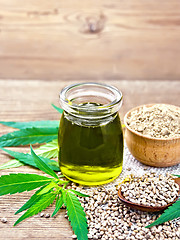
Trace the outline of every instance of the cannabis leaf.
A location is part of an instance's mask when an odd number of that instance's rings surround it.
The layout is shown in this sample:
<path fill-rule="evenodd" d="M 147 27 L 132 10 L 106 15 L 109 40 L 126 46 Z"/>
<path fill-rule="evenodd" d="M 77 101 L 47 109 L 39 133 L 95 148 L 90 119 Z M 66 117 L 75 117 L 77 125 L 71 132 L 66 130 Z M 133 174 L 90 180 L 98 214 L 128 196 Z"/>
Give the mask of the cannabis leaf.
<path fill-rule="evenodd" d="M 67 207 L 67 203 L 66 192 L 64 191 L 62 191 L 62 197 L 64 205 Z"/>
<path fill-rule="evenodd" d="M 56 194 L 52 192 L 48 193 L 42 196 L 40 200 L 30 207 L 15 223 L 14 226 L 21 222 L 23 220 L 40 212 L 46 208 L 50 205 L 52 204 L 56 197 Z"/>
<path fill-rule="evenodd" d="M 145 227 L 148 228 L 149 228 L 153 226 L 158 225 L 163 223 L 174 219 L 180 217 L 180 200 L 177 201 L 167 209 L 164 212 L 161 216 L 152 223 L 149 225 Z"/>
<path fill-rule="evenodd" d="M 52 217 L 59 211 L 63 204 L 63 198 L 62 193 L 59 197 L 59 194 L 56 200 L 56 207 L 51 217 Z"/>
<path fill-rule="evenodd" d="M 38 195 L 42 195 L 48 192 L 52 189 L 55 188 L 59 188 L 59 187 L 56 182 L 53 182 L 52 180 L 52 182 L 45 186 L 42 190 L 37 193 Z"/>
<path fill-rule="evenodd" d="M 46 187 L 46 186 L 47 185 L 43 186 L 34 193 L 36 194 L 33 194 L 29 200 L 17 211 L 16 211 L 15 215 L 29 208 L 41 199 L 43 195 L 39 195 L 38 193 Z"/>
<path fill-rule="evenodd" d="M 25 174 L 21 173 L 15 174 L 16 173 L 12 173 L 8 175 L 2 175 L 0 178 L 0 196 L 2 195 L 20 193 L 24 191 L 29 191 L 41 186 L 52 181 L 52 179 L 44 176 L 42 176 L 35 174 Z"/>
<path fill-rule="evenodd" d="M 24 174 L 20 173 L 16 174 L 13 173 L 8 175 L 4 175 L 0 177 L 0 195 L 19 193 L 25 191 L 29 191 L 34 189 L 40 187 L 32 196 L 15 214 L 19 213 L 26 210 L 26 212 L 15 222 L 14 226 L 29 217 L 40 212 L 51 204 L 56 198 L 56 206 L 54 211 L 52 215 L 53 216 L 58 212 L 63 205 L 66 206 L 69 218 L 73 230 L 77 236 L 78 240 L 88 240 L 87 220 L 81 204 L 76 196 L 77 195 L 84 197 L 89 196 L 72 189 L 65 189 L 69 181 L 59 179 L 59 178 L 56 174 L 47 164 L 42 158 L 37 156 L 31 146 L 31 160 L 33 159 L 37 167 L 49 175 L 54 178 L 42 176 L 35 174 Z M 2 150 L 10 151 L 11 154 L 18 153 L 5 149 Z M 24 155 L 28 156 L 30 155 L 23 154 L 24 159 Z M 63 177 L 63 175 L 60 176 Z"/>
<path fill-rule="evenodd" d="M 180 175 L 176 175 L 172 174 L 175 176 L 179 177 L 180 179 Z"/>
<path fill-rule="evenodd" d="M 1 149 L 6 152 L 11 156 L 15 158 L 16 159 L 18 159 L 21 163 L 25 164 L 38 168 L 37 164 L 36 164 L 32 155 L 28 154 L 26 154 L 19 152 L 12 151 L 1 147 L 0 148 Z M 47 158 L 41 157 L 41 160 L 47 164 L 51 169 L 55 171 L 59 171 L 59 167 L 57 162 L 53 160 L 51 160 Z"/>
<path fill-rule="evenodd" d="M 62 109 L 58 107 L 53 104 L 51 104 L 58 112 L 62 114 L 63 113 L 63 109 Z"/>
<path fill-rule="evenodd" d="M 30 144 L 39 143 L 49 142 L 57 138 L 58 131 L 58 127 L 54 128 L 36 128 L 32 127 L 34 128 L 29 128 L 18 130 L 20 131 L 15 131 L 11 133 L 6 134 L 0 137 L 0 146 L 3 147 L 7 146 L 6 147 Z"/>
<path fill-rule="evenodd" d="M 57 179 L 59 179 L 55 172 L 44 162 L 39 158 L 41 157 L 38 157 L 35 153 L 32 148 L 32 146 L 30 146 L 31 150 L 31 153 L 37 167 L 41 170 L 48 174 Z"/>
<path fill-rule="evenodd" d="M 11 168 L 14 168 L 19 167 L 25 165 L 23 163 L 15 159 L 14 159 L 12 160 L 11 160 L 1 165 L 0 166 L 0 170 Z"/>
<path fill-rule="evenodd" d="M 69 191 L 66 190 L 66 199 L 67 209 L 67 213 L 71 222 L 71 225 L 74 232 L 79 240 L 88 240 L 88 235 L 87 237 L 88 232 L 87 227 L 87 220 L 85 216 L 85 214 L 81 205 L 78 199 L 74 194 Z"/>
<path fill-rule="evenodd" d="M 54 139 L 54 140 L 46 144 L 41 146 L 35 150 L 35 153 L 39 156 L 46 157 L 44 158 L 49 158 L 49 159 L 58 157 L 58 139 Z"/>
<path fill-rule="evenodd" d="M 59 121 L 51 120 L 44 121 L 44 120 L 42 121 L 38 121 L 22 122 L 12 122 L 0 121 L 0 125 L 1 124 L 11 127 L 19 129 L 34 128 L 32 127 L 39 128 L 55 128 L 59 127 Z"/>
<path fill-rule="evenodd" d="M 68 190 L 74 193 L 79 196 L 84 197 L 89 197 L 89 195 L 84 194 L 78 191 L 71 189 Z"/>

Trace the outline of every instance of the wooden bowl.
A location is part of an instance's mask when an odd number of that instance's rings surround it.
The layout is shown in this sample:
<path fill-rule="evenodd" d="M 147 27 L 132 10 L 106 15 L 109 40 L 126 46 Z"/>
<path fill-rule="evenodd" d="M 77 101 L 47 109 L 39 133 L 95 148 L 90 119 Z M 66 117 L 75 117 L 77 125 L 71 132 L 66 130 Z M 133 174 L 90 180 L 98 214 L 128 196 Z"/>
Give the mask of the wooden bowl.
<path fill-rule="evenodd" d="M 144 164 L 151 166 L 158 167 L 166 167 L 175 165 L 179 163 L 180 163 L 180 137 L 172 138 L 155 138 L 146 136 L 136 131 L 131 129 L 127 123 L 127 119 L 131 112 L 138 109 L 144 107 L 142 106 L 150 107 L 154 105 L 155 104 L 151 104 L 147 105 L 144 105 L 134 108 L 125 114 L 124 121 L 126 127 L 125 134 L 125 140 L 128 148 L 132 155 L 138 160 Z"/>

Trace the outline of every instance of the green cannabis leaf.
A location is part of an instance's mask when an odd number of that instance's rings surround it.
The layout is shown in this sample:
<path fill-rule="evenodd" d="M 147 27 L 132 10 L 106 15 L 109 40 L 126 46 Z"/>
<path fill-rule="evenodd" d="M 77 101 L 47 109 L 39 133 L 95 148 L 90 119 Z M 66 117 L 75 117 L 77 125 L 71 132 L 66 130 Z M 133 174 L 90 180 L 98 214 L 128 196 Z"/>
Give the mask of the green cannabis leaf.
<path fill-rule="evenodd" d="M 62 109 L 58 107 L 53 104 L 51 104 L 58 112 L 62 114 L 63 113 L 63 109 Z"/>
<path fill-rule="evenodd" d="M 50 205 L 52 204 L 56 197 L 56 194 L 52 192 L 48 193 L 47 194 L 42 196 L 40 200 L 30 207 L 15 223 L 14 226 L 21 222 L 23 220 L 40 212 L 46 208 Z"/>
<path fill-rule="evenodd" d="M 66 192 L 64 191 L 62 191 L 62 197 L 64 205 L 67 207 L 67 203 Z"/>
<path fill-rule="evenodd" d="M 41 146 L 35 150 L 35 153 L 39 156 L 46 157 L 44 158 L 49 158 L 49 159 L 58 157 L 58 139 L 54 139 L 54 140 L 46 144 Z"/>
<path fill-rule="evenodd" d="M 34 174 L 25 174 L 21 173 L 15 174 L 16 173 L 12 173 L 8 175 L 2 175 L 0 178 L 0 196 L 8 194 L 14 194 L 19 192 L 20 193 L 26 191 L 30 191 L 45 184 L 49 183 L 53 180 L 52 179 L 47 177 Z"/>
<path fill-rule="evenodd" d="M 51 205 L 56 198 L 56 206 L 54 211 L 52 215 L 53 217 L 60 210 L 63 205 L 66 206 L 69 218 L 72 228 L 74 232 L 77 236 L 78 240 L 87 240 L 88 228 L 86 217 L 80 202 L 76 195 L 84 197 L 88 197 L 88 195 L 84 194 L 72 189 L 66 189 L 67 184 L 68 186 L 69 181 L 59 179 L 55 172 L 51 169 L 43 159 L 43 158 L 36 155 L 34 151 L 31 146 L 31 155 L 23 155 L 24 158 L 30 156 L 38 168 L 46 173 L 51 176 L 51 178 L 35 174 L 31 174 L 13 173 L 8 175 L 4 175 L 0 177 L 0 195 L 20 193 L 25 191 L 29 191 L 34 189 L 39 188 L 31 197 L 15 214 L 19 213 L 26 210 L 26 212 L 15 222 L 14 226 L 16 225 L 25 219 L 34 215 L 40 212 L 47 207 Z M 15 153 L 12 151 L 8 150 L 11 155 Z M 2 150 L 7 150 L 6 148 Z"/>
<path fill-rule="evenodd" d="M 56 206 L 54 211 L 51 217 L 53 217 L 56 213 L 57 215 L 58 210 L 59 211 L 63 204 L 63 198 L 61 194 L 59 197 L 59 194 L 56 200 Z"/>
<path fill-rule="evenodd" d="M 89 197 L 89 195 L 84 194 L 78 191 L 71 189 L 68 190 L 74 193 L 79 196 L 84 197 Z"/>
<path fill-rule="evenodd" d="M 23 163 L 15 159 L 14 159 L 12 160 L 11 160 L 1 165 L 0 166 L 0 170 L 2 170 L 6 169 L 19 167 L 25 165 Z"/>
<path fill-rule="evenodd" d="M 15 214 L 17 214 L 29 208 L 41 199 L 43 195 L 41 195 L 37 194 L 47 186 L 45 185 L 43 186 L 34 193 L 36 194 L 33 194 L 29 200 L 17 211 L 16 212 Z"/>
<path fill-rule="evenodd" d="M 74 194 L 69 191 L 66 190 L 66 199 L 67 209 L 67 213 L 71 222 L 71 225 L 74 231 L 74 232 L 79 240 L 88 240 L 88 235 L 87 237 L 88 232 L 87 227 L 87 220 L 85 216 L 85 214 L 81 205 L 78 199 Z"/>
<path fill-rule="evenodd" d="M 38 192 L 37 195 L 42 195 L 48 193 L 51 189 L 55 188 L 59 188 L 59 187 L 56 182 L 53 182 L 53 181 L 47 185 L 42 189 L 40 189 L 42 190 Z"/>
<path fill-rule="evenodd" d="M 0 146 L 3 147 L 7 147 L 23 145 L 37 143 L 48 143 L 35 150 L 35 151 L 38 155 L 48 159 L 55 158 L 58 156 L 58 147 L 57 138 L 59 123 L 59 121 L 53 120 L 45 120 L 47 121 L 42 120 L 42 121 L 17 122 L 11 121 L 12 122 L 4 121 L 0 121 L 0 124 L 15 128 L 20 129 L 20 131 L 15 131 L 11 133 L 6 134 L 0 137 Z M 20 161 L 20 159 L 14 159 L 7 162 L 1 165 L 0 166 L 0 170 L 11 168 L 19 167 L 24 165 L 24 164 L 35 166 L 31 164 L 33 162 L 24 160 L 27 158 L 22 157 Z M 46 162 L 53 170 L 58 171 L 59 169 L 57 162 L 53 161 L 48 164 L 47 160 Z M 61 113 L 64 111 L 53 104 L 52 105 L 53 107 Z M 9 153 L 11 156 L 13 155 Z M 51 130 L 54 129 L 53 131 Z"/>
<path fill-rule="evenodd" d="M 180 200 L 177 201 L 172 205 L 166 209 L 162 215 L 152 223 L 149 225 L 145 227 L 148 228 L 149 228 L 153 226 L 158 225 L 163 223 L 174 219 L 180 217 Z"/>
<path fill-rule="evenodd" d="M 31 145 L 30 147 L 31 149 L 31 154 L 34 159 L 36 166 L 41 170 L 48 174 L 57 179 L 59 179 L 55 172 L 44 162 L 40 159 L 41 158 L 37 156 L 33 150 Z"/>
<path fill-rule="evenodd" d="M 0 147 L 0 149 L 8 153 L 8 154 L 16 159 L 18 159 L 21 163 L 32 166 L 38 168 L 37 164 L 35 163 L 34 159 L 31 154 L 26 154 L 19 152 L 12 151 L 4 148 Z M 51 160 L 47 158 L 41 157 L 41 160 L 47 164 L 51 169 L 55 171 L 59 171 L 60 170 L 57 162 L 53 160 Z"/>
<path fill-rule="evenodd" d="M 33 128 L 33 127 L 36 128 L 58 128 L 59 126 L 59 121 L 54 120 L 50 120 L 44 121 L 45 120 L 41 121 L 37 121 L 23 122 L 12 122 L 0 121 L 0 125 L 1 124 L 14 128 L 20 129 Z"/>
<path fill-rule="evenodd" d="M 50 142 L 52 140 L 57 138 L 58 131 L 58 127 L 54 128 L 38 128 L 32 127 L 34 128 L 30 128 L 22 129 L 18 131 L 14 131 L 14 132 L 3 135 L 0 138 L 0 146 L 3 147 L 7 147 L 23 145 L 38 143 Z"/>
<path fill-rule="evenodd" d="M 31 197 L 15 214 L 26 211 L 15 223 L 14 226 L 16 225 L 25 219 L 38 213 L 50 205 L 56 200 L 55 209 L 52 214 L 52 218 L 60 210 L 63 205 L 67 208 L 68 215 L 71 222 L 72 229 L 77 236 L 78 240 L 86 240 L 88 232 L 87 228 L 88 228 L 86 217 L 80 202 L 76 195 L 83 197 L 89 197 L 89 196 L 72 189 L 65 189 L 70 181 L 59 179 L 59 177 L 65 177 L 62 175 L 58 177 L 54 171 L 59 171 L 59 167 L 57 162 L 50 159 L 58 157 L 58 141 L 57 139 L 58 135 L 59 121 L 51 121 L 46 121 L 16 122 L 8 122 L 0 121 L 1 124 L 11 127 L 19 129 L 19 130 L 6 134 L 0 137 L 0 149 L 6 152 L 16 159 L 14 159 L 0 166 L 0 169 L 4 169 L 12 167 L 17 167 L 26 164 L 38 168 L 47 174 L 51 176 L 51 178 L 34 174 L 13 173 L 8 175 L 4 175 L 0 177 L 0 195 L 20 193 L 26 191 L 35 190 L 33 189 L 39 188 Z M 7 147 L 31 144 L 35 144 L 36 143 L 46 143 L 34 151 L 31 146 L 31 155 L 4 149 L 3 147 Z M 52 104 L 55 109 L 62 114 L 63 110 Z"/>
<path fill-rule="evenodd" d="M 179 177 L 180 179 L 180 175 L 176 175 L 172 174 L 175 176 Z"/>

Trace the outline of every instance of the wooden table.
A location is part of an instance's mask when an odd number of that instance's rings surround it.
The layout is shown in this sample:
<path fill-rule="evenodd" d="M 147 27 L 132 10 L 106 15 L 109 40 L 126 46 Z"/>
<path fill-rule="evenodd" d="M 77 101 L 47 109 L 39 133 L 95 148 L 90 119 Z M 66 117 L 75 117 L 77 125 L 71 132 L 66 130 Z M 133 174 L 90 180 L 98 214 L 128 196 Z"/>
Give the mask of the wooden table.
<path fill-rule="evenodd" d="M 45 120 L 52 120 L 59 119 L 59 114 L 51 107 L 51 103 L 58 105 L 59 91 L 65 86 L 74 82 L 72 81 L 54 81 L 32 80 L 20 81 L 22 80 L 0 80 L 0 120 L 9 121 L 22 121 Z M 30 218 L 24 221 L 15 227 L 13 227 L 13 223 L 19 218 L 13 214 L 25 203 L 32 194 L 32 192 L 10 195 L 0 197 L 0 218 L 5 216 L 8 220 L 7 224 L 0 223 L 0 239 L 11 239 L 15 240 L 28 239 L 45 239 L 43 240 L 55 239 L 60 240 L 71 239 L 72 231 L 69 223 L 64 217 L 65 212 L 61 211 L 55 218 L 40 218 L 38 215 Z M 131 108 L 144 103 L 167 103 L 176 105 L 180 105 L 180 81 L 170 81 L 111 81 L 110 83 L 118 88 L 123 92 L 124 98 L 124 102 L 120 111 L 122 119 L 125 113 Z M 34 173 L 39 173 L 39 171 L 27 166 L 0 171 L 0 174 L 7 174 L 11 172 Z M 5 163 L 10 158 L 1 151 L 0 158 L 0 164 Z M 0 135 L 2 135 L 13 130 L 1 125 L 0 128 Z M 21 147 L 17 150 L 24 152 L 28 152 L 30 147 Z M 44 212 L 48 213 L 52 213 L 54 206 L 49 208 Z M 109 83 L 109 81 L 104 81 L 105 83 Z M 11 148 L 14 150 L 18 148 Z"/>

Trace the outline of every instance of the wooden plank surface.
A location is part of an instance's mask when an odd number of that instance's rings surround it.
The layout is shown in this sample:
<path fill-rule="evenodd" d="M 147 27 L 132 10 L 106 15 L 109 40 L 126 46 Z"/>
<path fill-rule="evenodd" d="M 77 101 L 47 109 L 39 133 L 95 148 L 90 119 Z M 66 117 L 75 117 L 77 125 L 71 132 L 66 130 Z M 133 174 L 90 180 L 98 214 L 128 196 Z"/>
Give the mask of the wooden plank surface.
<path fill-rule="evenodd" d="M 58 105 L 59 91 L 68 84 L 73 83 L 73 81 L 55 81 L 29 80 L 25 81 L 17 80 L 0 80 L 0 120 L 9 121 L 22 121 L 45 120 L 52 120 L 59 119 L 59 114 L 51 107 L 51 103 Z M 41 218 L 37 215 L 24 221 L 15 227 L 13 227 L 13 223 L 18 219 L 18 216 L 14 214 L 25 202 L 32 195 L 31 191 L 30 193 L 23 193 L 10 196 L 4 196 L 0 197 L 0 218 L 5 217 L 8 219 L 8 223 L 4 224 L 0 222 L 0 239 L 3 240 L 9 239 L 16 240 L 26 239 L 30 240 L 35 239 L 42 239 L 47 240 L 51 239 L 56 240 L 62 240 L 71 239 L 72 231 L 69 223 L 64 217 L 65 212 L 63 211 L 53 218 Z M 130 108 L 147 103 L 167 103 L 180 106 L 180 102 L 179 98 L 180 92 L 180 81 L 170 81 L 111 81 L 111 84 L 117 87 L 123 92 L 124 102 L 120 112 L 122 120 L 124 115 Z M 39 171 L 29 167 L 26 166 L 7 170 L 1 170 L 0 174 L 7 174 L 11 172 L 34 173 L 39 173 Z M 9 160 L 9 157 L 1 151 L 0 158 L 0 164 L 2 164 Z M 12 129 L 1 125 L 0 128 L 0 135 L 12 131 Z M 19 147 L 18 150 L 24 152 L 28 152 L 30 147 Z M 48 213 L 52 213 L 54 207 L 50 206 L 45 212 Z M 12 150 L 17 150 L 17 148 L 12 148 Z M 109 81 L 104 82 L 109 84 Z"/>
<path fill-rule="evenodd" d="M 179 80 L 180 76 L 180 0 L 153 0 L 149 1 L 145 0 L 101 0 L 97 1 L 79 0 L 50 0 L 27 0 L 0 0 L 0 78 L 9 79 L 60 79 L 69 80 L 73 79 L 80 80 L 87 79 L 91 80 L 112 79 L 161 80 Z"/>

